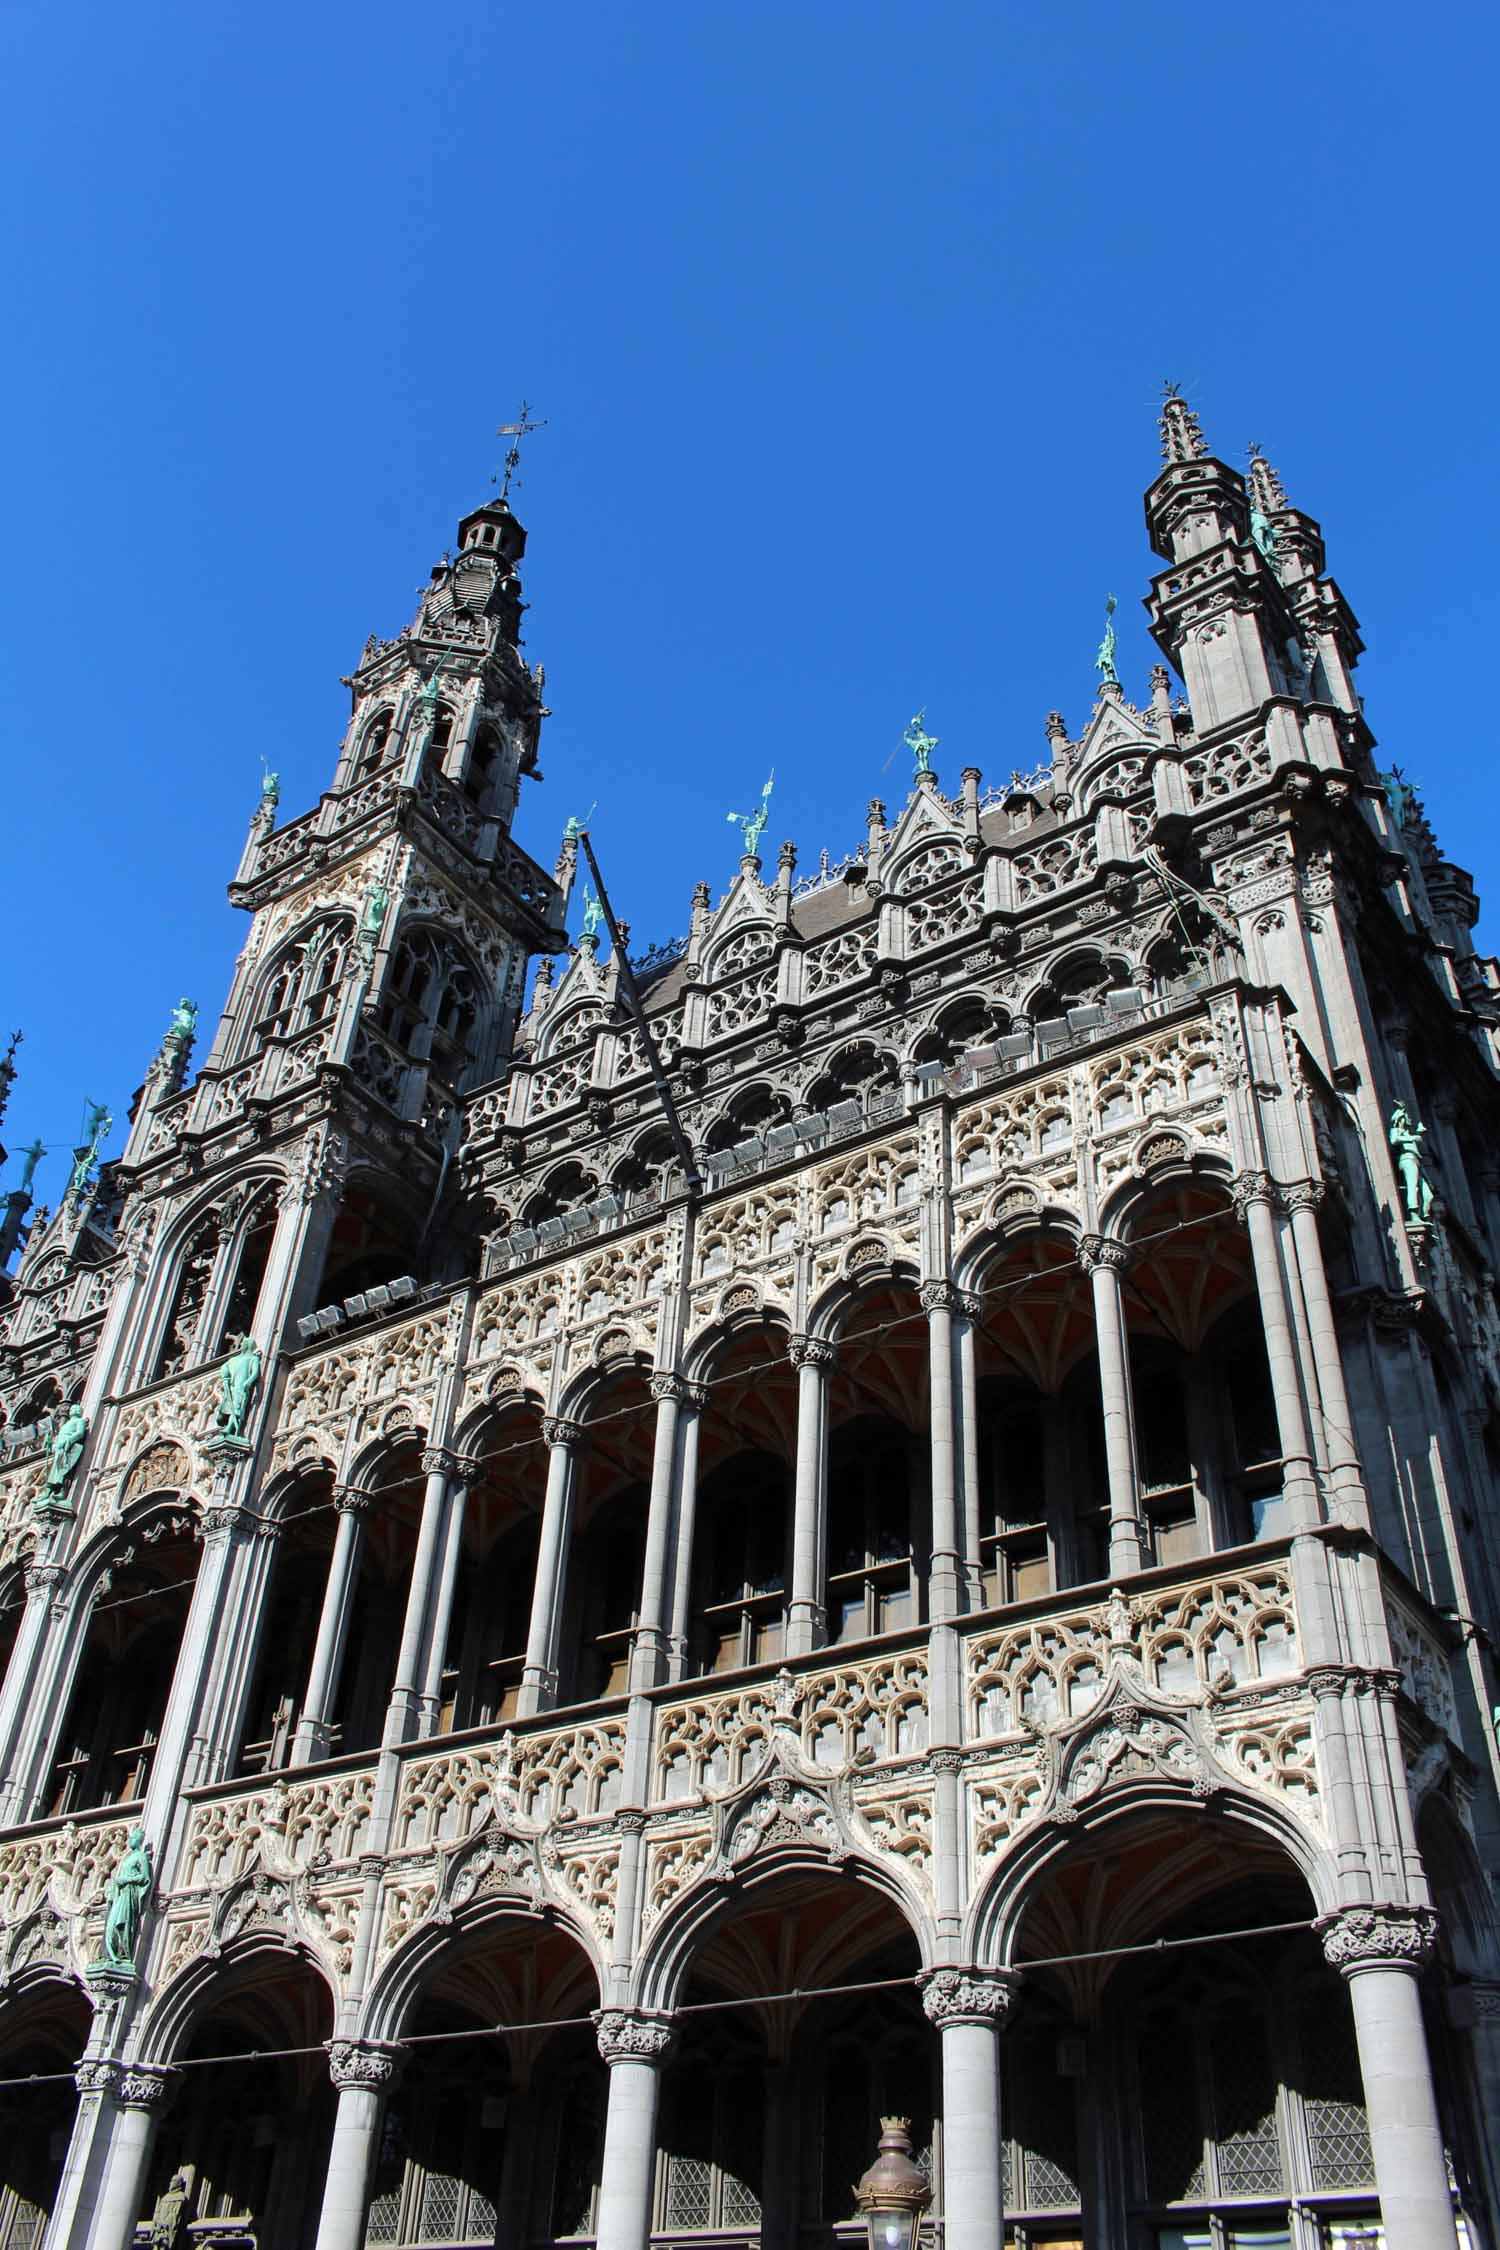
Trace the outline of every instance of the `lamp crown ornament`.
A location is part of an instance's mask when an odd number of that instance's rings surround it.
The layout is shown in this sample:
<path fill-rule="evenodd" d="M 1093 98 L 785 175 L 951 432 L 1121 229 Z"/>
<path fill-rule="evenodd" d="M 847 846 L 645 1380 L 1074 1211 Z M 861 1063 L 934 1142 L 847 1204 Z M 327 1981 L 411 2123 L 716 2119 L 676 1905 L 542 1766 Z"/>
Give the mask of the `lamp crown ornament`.
<path fill-rule="evenodd" d="M 857 2207 L 867 2226 L 870 2250 L 915 2250 L 923 2215 L 932 2201 L 932 2188 L 926 2173 L 913 2161 L 910 2119 L 897 2116 L 882 2117 L 877 2157 L 854 2189 Z"/>

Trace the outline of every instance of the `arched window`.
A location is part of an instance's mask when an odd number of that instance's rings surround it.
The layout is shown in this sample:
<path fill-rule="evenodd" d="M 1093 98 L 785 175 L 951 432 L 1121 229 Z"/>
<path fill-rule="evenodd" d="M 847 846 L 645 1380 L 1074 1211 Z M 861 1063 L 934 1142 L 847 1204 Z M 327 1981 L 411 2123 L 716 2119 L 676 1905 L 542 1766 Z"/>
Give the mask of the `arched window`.
<path fill-rule="evenodd" d="M 992 1379 L 982 1385 L 977 1402 L 981 1489 L 981 1557 L 987 1605 L 1001 1605 L 1052 1590 L 1053 1574 L 1049 1543 L 1046 1443 L 1047 1402 L 1044 1394 L 1026 1383 Z"/>
<path fill-rule="evenodd" d="M 257 1193 L 242 1226 L 234 1274 L 226 1295 L 216 1349 L 225 1349 L 231 1339 L 248 1332 L 252 1327 L 274 1235 L 279 1205 L 276 1187 L 268 1184 Z"/>
<path fill-rule="evenodd" d="M 470 1059 L 481 986 L 477 974 L 457 948 L 431 929 L 419 928 L 402 938 L 392 957 L 380 1010 L 381 1026 L 400 1047 L 410 1050 L 418 1030 L 431 1027 L 430 1062 L 435 1075 L 456 1086 Z"/>
<path fill-rule="evenodd" d="M 888 1416 L 866 1413 L 842 1425 L 832 1436 L 829 1452 L 828 1628 L 831 1641 L 855 1640 L 903 1628 L 918 1620 L 918 1591 L 911 1517 L 910 1433 Z"/>
<path fill-rule="evenodd" d="M 463 792 L 476 807 L 487 808 L 493 783 L 500 765 L 503 747 L 499 737 L 492 728 L 484 728 L 477 736 L 470 751 L 462 783 Z"/>
<path fill-rule="evenodd" d="M 436 758 L 445 754 L 451 743 L 455 715 L 451 706 L 440 702 L 436 707 L 428 739 L 428 751 Z"/>
<path fill-rule="evenodd" d="M 722 1671 L 779 1658 L 783 1651 L 789 1475 L 786 1462 L 765 1451 L 753 1450 L 737 1453 L 701 1480 L 697 1501 L 699 1570 L 697 1620 L 701 1647 L 695 1651 L 695 1669 L 704 1672 Z"/>
<path fill-rule="evenodd" d="M 366 779 L 380 768 L 386 760 L 391 733 L 393 713 L 387 708 L 376 712 L 368 722 L 361 737 L 352 775 L 352 782 L 356 784 Z"/>
<path fill-rule="evenodd" d="M 189 1234 L 182 1251 L 176 1288 L 151 1377 L 153 1381 L 177 1372 L 193 1358 L 205 1302 L 220 1243 L 220 1219 L 217 1211 L 206 1214 Z"/>
<path fill-rule="evenodd" d="M 269 1039 L 292 1037 L 323 1021 L 332 1013 L 353 929 L 352 915 L 326 916 L 297 934 L 274 956 L 263 979 L 250 1035 L 258 1045 Z"/>

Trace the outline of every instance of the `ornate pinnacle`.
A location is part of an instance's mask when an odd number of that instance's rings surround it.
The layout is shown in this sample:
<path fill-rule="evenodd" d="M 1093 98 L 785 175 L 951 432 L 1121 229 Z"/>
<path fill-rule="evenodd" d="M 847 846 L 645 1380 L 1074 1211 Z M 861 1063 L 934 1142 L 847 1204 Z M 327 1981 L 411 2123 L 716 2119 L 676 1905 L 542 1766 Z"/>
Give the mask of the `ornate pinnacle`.
<path fill-rule="evenodd" d="M 1164 386 L 1164 397 L 1159 419 L 1163 459 L 1168 466 L 1204 457 L 1208 451 L 1197 416 L 1183 398 L 1179 384 L 1168 382 Z"/>
<path fill-rule="evenodd" d="M 8 1048 L 0 1059 L 0 1117 L 3 1115 L 16 1074 L 15 1053 L 24 1036 L 20 1030 L 16 1030 L 11 1036 Z"/>
<path fill-rule="evenodd" d="M 1251 442 L 1248 448 L 1249 460 L 1248 480 L 1251 503 L 1265 515 L 1288 508 L 1289 504 L 1278 474 L 1257 443 Z"/>

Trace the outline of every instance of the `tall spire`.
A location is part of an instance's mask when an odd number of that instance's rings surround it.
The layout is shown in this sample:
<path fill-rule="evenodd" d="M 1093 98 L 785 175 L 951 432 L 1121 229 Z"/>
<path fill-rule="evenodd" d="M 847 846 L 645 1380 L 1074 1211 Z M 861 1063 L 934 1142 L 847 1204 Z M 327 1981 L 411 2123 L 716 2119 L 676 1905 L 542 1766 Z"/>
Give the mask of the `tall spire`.
<path fill-rule="evenodd" d="M 1197 416 L 1182 396 L 1180 385 L 1168 380 L 1164 385 L 1164 397 L 1159 417 L 1163 460 L 1168 466 L 1205 457 L 1208 451 Z"/>

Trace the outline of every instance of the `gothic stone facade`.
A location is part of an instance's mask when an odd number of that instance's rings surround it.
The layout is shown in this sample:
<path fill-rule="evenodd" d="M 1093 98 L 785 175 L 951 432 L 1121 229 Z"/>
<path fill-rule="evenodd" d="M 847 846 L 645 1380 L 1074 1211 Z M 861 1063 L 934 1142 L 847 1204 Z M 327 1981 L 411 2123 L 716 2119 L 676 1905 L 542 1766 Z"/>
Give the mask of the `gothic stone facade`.
<path fill-rule="evenodd" d="M 924 774 L 837 868 L 746 856 L 725 895 L 693 894 L 689 935 L 639 965 L 646 1015 L 703 1184 L 688 1179 L 608 949 L 563 932 L 577 836 L 548 876 L 509 833 L 545 709 L 517 643 L 523 530 L 502 502 L 470 514 L 403 633 L 365 647 L 331 789 L 287 826 L 258 810 L 231 894 L 251 918 L 220 1024 L 190 1084 L 180 1035 L 152 1063 L 120 1159 L 30 1231 L 4 1316 L 0 1744 L 0 2244 L 49 2247 L 729 2244 L 807 2250 L 854 2238 L 851 2190 L 887 2108 L 911 2114 L 949 2250 L 1373 2242 L 1414 2250 L 1497 2241 L 1496 1673 L 1500 979 L 1470 942 L 1477 904 L 1407 788 L 1379 777 L 1352 673 L 1361 644 L 1319 536 L 1264 463 L 1227 468 L 1174 398 L 1147 507 L 1159 667 L 1139 709 L 1108 673 L 1080 739 L 1054 714 L 1043 766 L 1000 787 Z M 111 1876 L 138 1826 L 155 1869 L 129 1966 L 99 1962 Z M 241 1440 L 216 1428 L 222 1361 L 243 1331 L 264 1363 Z M 55 1409 L 80 1400 L 88 1436 L 72 1478 L 43 1501 Z M 1398 1101 L 1426 1131 L 1404 1174 L 1388 1130 Z"/>

